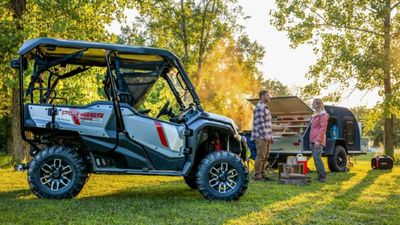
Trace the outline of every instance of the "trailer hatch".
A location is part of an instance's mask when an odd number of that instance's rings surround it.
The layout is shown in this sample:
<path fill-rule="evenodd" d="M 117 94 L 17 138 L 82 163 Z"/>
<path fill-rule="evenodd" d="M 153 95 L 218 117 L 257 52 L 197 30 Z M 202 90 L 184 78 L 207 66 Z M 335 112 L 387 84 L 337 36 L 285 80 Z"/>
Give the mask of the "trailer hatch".
<path fill-rule="evenodd" d="M 284 115 L 297 114 L 312 114 L 313 110 L 299 98 L 296 96 L 286 96 L 284 97 L 274 97 L 270 99 L 270 103 L 268 105 L 272 115 L 281 115 L 286 114 Z M 259 99 L 249 99 L 248 101 L 255 105 L 258 103 Z"/>

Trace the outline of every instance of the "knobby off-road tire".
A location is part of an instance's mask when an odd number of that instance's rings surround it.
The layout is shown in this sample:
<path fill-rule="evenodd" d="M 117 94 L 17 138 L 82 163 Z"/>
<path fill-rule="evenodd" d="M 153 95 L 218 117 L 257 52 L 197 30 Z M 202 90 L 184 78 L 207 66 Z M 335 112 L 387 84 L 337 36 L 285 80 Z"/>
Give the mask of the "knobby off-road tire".
<path fill-rule="evenodd" d="M 333 154 L 334 155 L 328 156 L 328 165 L 331 172 L 346 172 L 347 170 L 347 155 L 346 151 L 343 146 L 337 145 Z"/>
<path fill-rule="evenodd" d="M 70 148 L 62 146 L 53 146 L 39 152 L 33 159 L 30 164 L 28 171 L 28 182 L 33 193 L 39 197 L 51 199 L 58 199 L 71 198 L 79 194 L 88 178 L 88 174 L 82 157 L 74 150 Z"/>
<path fill-rule="evenodd" d="M 245 192 L 248 186 L 249 176 L 247 168 L 238 156 L 230 152 L 224 151 L 214 152 L 209 154 L 201 161 L 196 175 L 197 177 L 196 181 L 197 183 L 198 189 L 205 198 L 212 200 L 238 200 Z"/>

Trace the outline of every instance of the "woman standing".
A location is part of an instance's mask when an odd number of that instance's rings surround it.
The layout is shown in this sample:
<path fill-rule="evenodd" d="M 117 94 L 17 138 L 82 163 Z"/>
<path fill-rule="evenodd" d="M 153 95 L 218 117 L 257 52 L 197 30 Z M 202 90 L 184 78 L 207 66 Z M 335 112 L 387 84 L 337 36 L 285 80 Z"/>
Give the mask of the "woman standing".
<path fill-rule="evenodd" d="M 327 179 L 325 168 L 321 157 L 323 149 L 326 144 L 326 133 L 328 122 L 329 115 L 327 113 L 324 109 L 323 101 L 319 98 L 313 99 L 312 107 L 315 111 L 312 117 L 311 123 L 310 140 L 310 146 L 314 159 L 315 166 L 319 175 L 317 179 L 321 182 L 325 182 Z"/>

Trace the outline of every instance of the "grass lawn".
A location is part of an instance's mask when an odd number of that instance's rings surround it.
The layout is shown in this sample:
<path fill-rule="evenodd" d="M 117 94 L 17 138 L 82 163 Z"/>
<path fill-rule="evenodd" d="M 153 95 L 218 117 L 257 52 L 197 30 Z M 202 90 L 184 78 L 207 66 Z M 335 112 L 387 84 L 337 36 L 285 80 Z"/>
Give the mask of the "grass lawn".
<path fill-rule="evenodd" d="M 328 183 L 319 183 L 314 178 L 310 185 L 304 186 L 281 185 L 276 182 L 250 182 L 248 191 L 238 202 L 216 202 L 205 200 L 199 193 L 188 188 L 182 178 L 150 176 L 103 175 L 93 175 L 77 198 L 69 200 L 53 200 L 39 199 L 30 192 L 27 182 L 26 172 L 15 172 L 10 168 L 0 169 L 0 224 L 159 224 L 297 224 L 400 224 L 400 166 L 396 166 L 392 171 L 371 171 L 369 163 L 370 155 L 361 157 L 349 173 L 330 173 Z M 1 163 L 7 160 L 3 154 L 0 158 Z M 317 174 L 311 173 L 312 178 Z"/>

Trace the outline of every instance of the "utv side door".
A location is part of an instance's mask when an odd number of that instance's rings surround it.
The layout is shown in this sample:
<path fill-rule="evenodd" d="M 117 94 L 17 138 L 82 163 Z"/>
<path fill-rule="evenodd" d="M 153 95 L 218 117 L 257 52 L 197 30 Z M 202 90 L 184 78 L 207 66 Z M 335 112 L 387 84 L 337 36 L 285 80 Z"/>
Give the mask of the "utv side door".
<path fill-rule="evenodd" d="M 122 114 L 125 128 L 130 138 L 143 146 L 155 169 L 162 170 L 182 170 L 185 160 L 183 152 L 185 144 L 185 139 L 184 132 L 186 127 L 182 124 L 176 124 L 160 120 L 135 113 L 124 107 Z"/>

